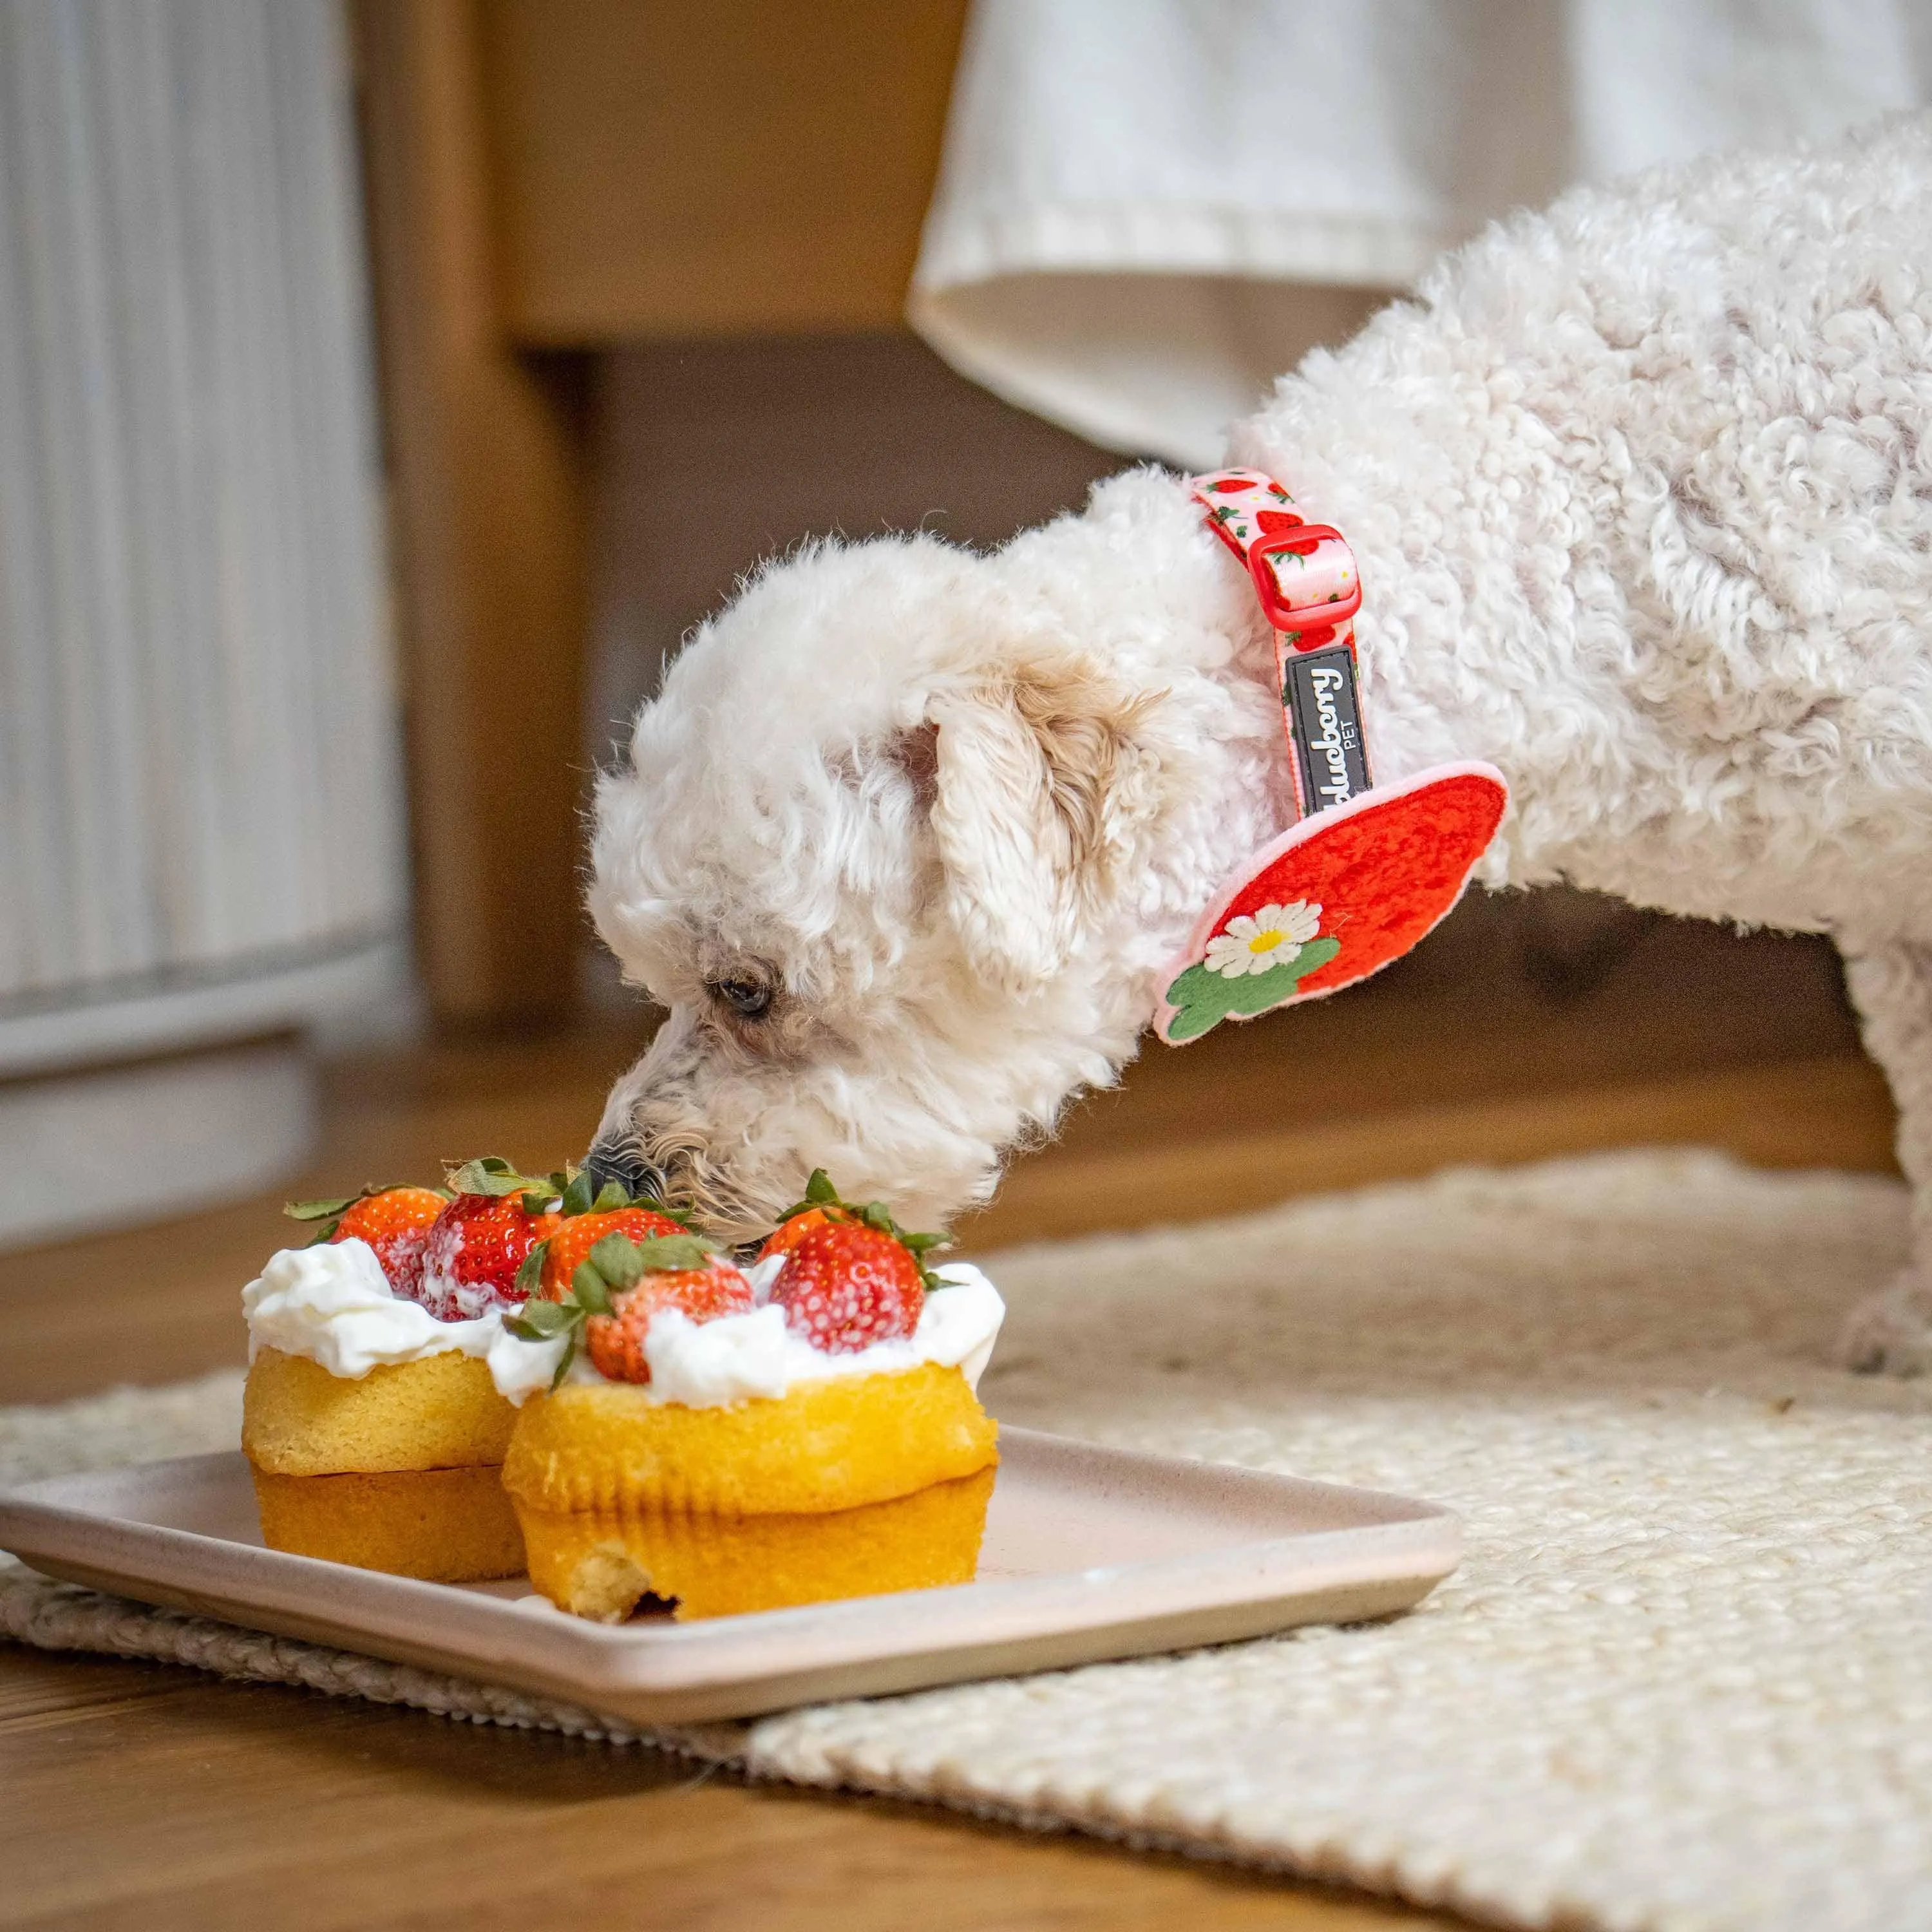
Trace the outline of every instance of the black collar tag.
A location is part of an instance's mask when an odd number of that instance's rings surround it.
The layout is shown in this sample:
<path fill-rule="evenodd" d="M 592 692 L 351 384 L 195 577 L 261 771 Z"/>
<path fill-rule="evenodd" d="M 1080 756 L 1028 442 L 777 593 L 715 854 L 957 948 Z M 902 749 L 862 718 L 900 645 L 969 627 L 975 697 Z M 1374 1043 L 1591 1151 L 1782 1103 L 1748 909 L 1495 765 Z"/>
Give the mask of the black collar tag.
<path fill-rule="evenodd" d="M 1370 778 L 1362 730 L 1356 666 L 1353 650 L 1343 643 L 1302 654 L 1288 655 L 1282 700 L 1290 718 L 1302 809 L 1309 816 L 1347 802 L 1370 788 Z"/>

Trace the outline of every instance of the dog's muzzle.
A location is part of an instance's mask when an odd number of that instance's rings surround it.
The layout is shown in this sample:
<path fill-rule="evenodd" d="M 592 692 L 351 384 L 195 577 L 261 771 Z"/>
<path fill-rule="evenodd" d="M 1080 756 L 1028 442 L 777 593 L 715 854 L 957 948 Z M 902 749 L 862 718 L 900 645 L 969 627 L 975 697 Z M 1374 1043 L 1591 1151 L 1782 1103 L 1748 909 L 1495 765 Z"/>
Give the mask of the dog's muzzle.
<path fill-rule="evenodd" d="M 666 1180 L 663 1171 L 641 1156 L 635 1150 L 615 1139 L 604 1138 L 595 1142 L 587 1153 L 583 1167 L 596 1189 L 614 1180 L 624 1187 L 634 1198 L 664 1199 Z"/>

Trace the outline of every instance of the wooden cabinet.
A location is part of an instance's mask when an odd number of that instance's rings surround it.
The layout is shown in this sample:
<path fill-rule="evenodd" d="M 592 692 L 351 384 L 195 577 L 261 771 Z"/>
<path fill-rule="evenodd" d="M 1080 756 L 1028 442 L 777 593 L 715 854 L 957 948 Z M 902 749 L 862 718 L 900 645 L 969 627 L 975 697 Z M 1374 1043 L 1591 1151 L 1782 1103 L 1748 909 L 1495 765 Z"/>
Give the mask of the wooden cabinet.
<path fill-rule="evenodd" d="M 408 700 L 419 956 L 432 1005 L 444 1019 L 489 1024 L 555 1014 L 570 1000 L 581 926 L 578 882 L 588 476 L 586 363 L 600 349 L 640 338 L 848 332 L 897 326 L 938 158 L 965 0 L 838 0 L 809 8 L 722 8 L 686 0 L 354 0 Z"/>
<path fill-rule="evenodd" d="M 506 322 L 525 344 L 581 348 L 626 338 L 877 329 L 898 326 L 938 155 L 965 0 L 841 0 L 799 8 L 701 4 L 693 0 L 488 0 L 481 16 L 491 106 Z"/>

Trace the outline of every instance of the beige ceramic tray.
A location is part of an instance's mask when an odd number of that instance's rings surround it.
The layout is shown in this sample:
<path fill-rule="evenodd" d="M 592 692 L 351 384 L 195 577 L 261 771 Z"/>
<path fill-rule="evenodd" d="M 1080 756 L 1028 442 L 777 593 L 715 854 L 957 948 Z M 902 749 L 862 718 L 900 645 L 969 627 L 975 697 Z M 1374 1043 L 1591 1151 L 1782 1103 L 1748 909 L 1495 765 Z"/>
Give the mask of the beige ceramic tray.
<path fill-rule="evenodd" d="M 968 1586 L 680 1624 L 659 1617 L 611 1628 L 572 1619 L 528 1594 L 525 1581 L 460 1588 L 404 1580 L 268 1550 L 261 1546 L 248 1466 L 238 1453 L 204 1456 L 42 1482 L 0 1496 L 0 1545 L 48 1574 L 258 1629 L 559 1698 L 644 1724 L 742 1716 L 827 1699 L 880 1694 L 1250 1637 L 1304 1624 L 1372 1618 L 1412 1606 L 1456 1566 L 1461 1552 L 1460 1522 L 1444 1509 L 1386 1494 L 1194 1462 L 1123 1452 L 1007 1427 L 978 1580 Z"/>

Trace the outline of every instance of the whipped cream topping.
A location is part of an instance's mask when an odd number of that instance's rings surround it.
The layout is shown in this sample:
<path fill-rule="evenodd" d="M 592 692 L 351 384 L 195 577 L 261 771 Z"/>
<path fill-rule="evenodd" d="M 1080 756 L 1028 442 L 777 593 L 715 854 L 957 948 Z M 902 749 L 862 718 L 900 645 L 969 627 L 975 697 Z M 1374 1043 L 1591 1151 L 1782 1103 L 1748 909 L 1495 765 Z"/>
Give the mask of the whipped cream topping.
<path fill-rule="evenodd" d="M 928 1294 L 914 1334 L 845 1354 L 820 1351 L 787 1324 L 783 1308 L 768 1303 L 746 1312 L 696 1323 L 676 1310 L 661 1310 L 650 1323 L 644 1346 L 652 1378 L 637 1390 L 645 1400 L 694 1407 L 722 1406 L 747 1399 L 783 1397 L 794 1386 L 815 1381 L 904 1370 L 928 1362 L 960 1367 L 976 1389 L 1004 1320 L 1004 1303 L 989 1280 L 970 1263 L 953 1262 L 934 1270 L 950 1285 Z M 500 1393 L 516 1406 L 551 1385 L 566 1346 L 563 1337 L 531 1343 L 503 1331 L 502 1344 L 488 1351 L 490 1369 Z M 596 1382 L 603 1380 L 581 1350 L 572 1361 L 567 1380 Z M 755 1293 L 766 1294 L 781 1261 L 751 1271 Z"/>
<path fill-rule="evenodd" d="M 359 1380 L 378 1365 L 405 1363 L 452 1351 L 484 1358 L 506 1337 L 500 1312 L 462 1322 L 440 1322 L 417 1303 L 394 1294 L 371 1246 L 353 1237 L 339 1242 L 279 1251 L 241 1294 L 249 1329 L 250 1361 L 262 1346 L 314 1360 L 335 1377 Z"/>

